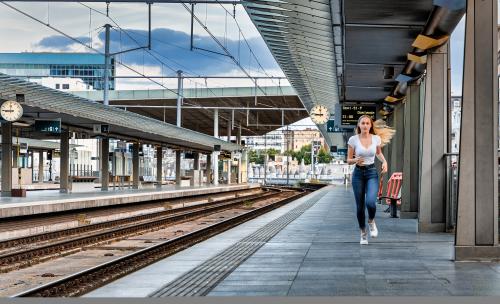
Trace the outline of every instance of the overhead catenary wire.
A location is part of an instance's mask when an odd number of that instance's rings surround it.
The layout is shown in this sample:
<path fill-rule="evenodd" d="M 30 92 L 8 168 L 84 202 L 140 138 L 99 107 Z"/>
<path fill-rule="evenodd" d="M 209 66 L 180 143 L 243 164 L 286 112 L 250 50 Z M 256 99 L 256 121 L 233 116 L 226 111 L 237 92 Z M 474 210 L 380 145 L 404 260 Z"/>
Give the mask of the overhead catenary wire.
<path fill-rule="evenodd" d="M 104 55 L 102 52 L 92 46 L 76 38 L 49 24 L 45 23 L 39 19 L 3 1 L 1 3 L 23 15 L 44 25 L 72 41 L 81 45 L 99 54 Z M 171 92 L 184 98 L 180 93 L 169 88 L 165 86 L 161 83 L 154 80 L 150 78 L 144 73 L 142 73 L 124 63 L 120 60 L 114 60 L 119 64 L 125 68 L 162 87 Z M 265 95 L 267 93 L 260 88 Z M 271 107 L 270 105 L 262 104 L 265 106 Z M 191 104 L 194 106 L 200 106 L 195 104 Z M 229 120 L 223 117 L 221 118 L 225 120 Z M 128 34 L 125 30 L 124 33 Z M 190 100 L 187 97 L 186 100 Z M 249 78 L 251 79 L 251 75 Z"/>

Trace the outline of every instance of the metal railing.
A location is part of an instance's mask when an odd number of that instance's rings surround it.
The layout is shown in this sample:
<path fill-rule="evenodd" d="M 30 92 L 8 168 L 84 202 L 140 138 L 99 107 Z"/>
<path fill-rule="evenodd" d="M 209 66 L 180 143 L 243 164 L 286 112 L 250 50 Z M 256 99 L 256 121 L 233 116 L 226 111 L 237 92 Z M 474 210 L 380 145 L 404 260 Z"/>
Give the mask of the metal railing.
<path fill-rule="evenodd" d="M 458 197 L 458 167 L 459 153 L 445 153 L 446 163 L 446 227 L 447 231 L 454 231 L 456 226 L 457 211 Z"/>

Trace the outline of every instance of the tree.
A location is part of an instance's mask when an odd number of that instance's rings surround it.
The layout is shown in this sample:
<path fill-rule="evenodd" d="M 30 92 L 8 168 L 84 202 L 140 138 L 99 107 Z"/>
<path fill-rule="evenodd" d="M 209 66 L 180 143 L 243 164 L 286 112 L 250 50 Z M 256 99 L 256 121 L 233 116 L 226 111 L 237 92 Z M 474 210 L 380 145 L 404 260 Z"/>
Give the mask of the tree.
<path fill-rule="evenodd" d="M 329 154 L 324 147 L 321 147 L 319 151 L 317 156 L 318 162 L 319 163 L 330 163 L 330 162 L 332 158 Z"/>
<path fill-rule="evenodd" d="M 292 156 L 300 163 L 301 163 L 302 159 L 304 159 L 304 163 L 307 165 L 311 164 L 311 145 L 304 145 L 299 151 L 295 151 Z"/>
<path fill-rule="evenodd" d="M 264 164 L 264 154 L 258 153 L 254 150 L 250 150 L 248 153 L 248 156 L 249 162 L 252 162 L 256 164 Z"/>
<path fill-rule="evenodd" d="M 273 148 L 269 148 L 266 152 L 269 157 L 269 159 L 274 160 L 275 160 L 275 156 L 278 155 L 280 151 L 277 151 L 279 150 Z"/>

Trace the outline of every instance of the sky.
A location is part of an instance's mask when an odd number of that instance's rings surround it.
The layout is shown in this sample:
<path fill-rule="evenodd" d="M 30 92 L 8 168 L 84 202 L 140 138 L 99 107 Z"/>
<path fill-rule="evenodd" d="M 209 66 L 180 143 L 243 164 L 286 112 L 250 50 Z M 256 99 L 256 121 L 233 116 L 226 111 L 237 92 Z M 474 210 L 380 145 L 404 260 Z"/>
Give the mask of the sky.
<path fill-rule="evenodd" d="M 117 60 L 143 74 L 176 76 L 176 70 L 183 70 L 186 75 L 208 75 L 245 76 L 244 72 L 227 56 L 199 50 L 190 51 L 190 13 L 180 4 L 156 4 L 152 5 L 152 55 L 143 50 L 126 53 L 118 56 Z M 105 16 L 106 3 L 28 3 L 10 2 L 9 4 L 38 19 L 43 23 L 50 25 L 102 52 L 105 35 L 103 25 L 109 23 L 114 26 L 111 32 L 111 52 L 121 51 L 146 45 L 148 24 L 147 19 L 148 13 L 146 5 L 135 3 L 110 3 L 109 14 L 111 20 Z M 222 6 L 217 4 L 196 4 L 194 13 L 210 30 L 249 74 L 256 76 L 285 76 L 281 70 L 255 27 L 241 5 L 236 6 L 234 13 L 231 5 Z M 0 48 L 0 52 L 38 52 L 42 51 L 57 52 L 86 52 L 90 50 L 43 25 L 0 3 Z M 465 18 L 463 18 L 451 36 L 451 90 L 453 96 L 461 95 Z M 190 80 L 186 79 L 183 87 L 201 87 L 254 86 L 252 81 L 245 79 L 236 79 Z M 194 35 L 194 46 L 219 53 L 224 52 L 195 20 Z M 144 79 L 121 79 L 117 81 L 117 89 L 157 89 L 163 87 Z M 289 85 L 287 80 L 259 80 L 259 85 Z M 118 64 L 116 74 L 124 76 L 137 76 L 137 74 Z M 177 88 L 177 79 L 157 80 L 162 85 L 169 88 Z M 301 126 L 315 126 L 309 118 L 295 123 Z M 242 34 L 238 29 L 239 24 Z M 246 43 L 242 37 L 246 37 Z"/>

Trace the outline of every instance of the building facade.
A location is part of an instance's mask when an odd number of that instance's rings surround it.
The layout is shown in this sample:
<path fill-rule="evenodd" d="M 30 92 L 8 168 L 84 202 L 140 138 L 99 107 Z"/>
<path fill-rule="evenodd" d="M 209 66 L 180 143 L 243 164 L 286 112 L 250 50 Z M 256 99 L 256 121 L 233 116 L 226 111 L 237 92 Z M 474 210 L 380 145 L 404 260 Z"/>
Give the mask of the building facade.
<path fill-rule="evenodd" d="M 325 141 L 323 137 L 318 129 L 307 128 L 303 130 L 292 130 L 284 131 L 286 146 L 285 144 L 286 150 L 298 151 L 304 146 L 312 144 L 313 140 L 317 142 L 319 141 L 321 146 L 325 147 Z"/>
<path fill-rule="evenodd" d="M 104 87 L 104 81 L 103 79 L 105 67 L 103 55 L 90 53 L 35 53 L 26 52 L 22 53 L 0 53 L 0 73 L 2 73 L 36 82 L 41 83 L 44 78 L 52 77 L 57 79 L 66 78 L 75 78 L 79 79 L 83 82 L 85 87 L 101 91 Z M 115 72 L 115 64 L 114 59 L 111 59 L 110 77 L 109 82 L 111 91 L 115 88 L 115 82 L 114 78 Z M 63 88 L 61 83 L 60 90 L 69 90 Z"/>

